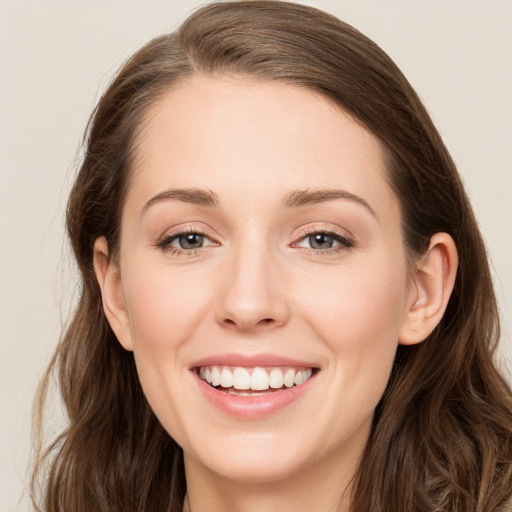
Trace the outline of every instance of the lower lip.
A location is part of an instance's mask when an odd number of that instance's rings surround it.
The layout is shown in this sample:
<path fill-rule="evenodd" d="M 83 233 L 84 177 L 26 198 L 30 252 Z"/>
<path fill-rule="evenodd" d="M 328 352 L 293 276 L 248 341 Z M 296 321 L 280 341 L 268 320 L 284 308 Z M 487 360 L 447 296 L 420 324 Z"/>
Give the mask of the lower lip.
<path fill-rule="evenodd" d="M 300 398 L 310 388 L 315 376 L 310 377 L 307 381 L 300 385 L 265 394 L 254 396 L 243 396 L 233 395 L 227 392 L 218 390 L 200 379 L 198 375 L 194 373 L 195 378 L 201 391 L 208 401 L 217 408 L 229 415 L 242 419 L 258 419 L 271 415 Z"/>

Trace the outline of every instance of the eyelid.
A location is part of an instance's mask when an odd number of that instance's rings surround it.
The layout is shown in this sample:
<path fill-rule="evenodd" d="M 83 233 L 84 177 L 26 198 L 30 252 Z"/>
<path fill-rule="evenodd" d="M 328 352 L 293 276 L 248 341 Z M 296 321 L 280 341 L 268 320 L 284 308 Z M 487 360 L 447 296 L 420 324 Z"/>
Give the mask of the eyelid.
<path fill-rule="evenodd" d="M 208 229 L 203 226 L 184 225 L 180 225 L 167 230 L 153 241 L 153 246 L 159 249 L 172 251 L 174 253 L 190 254 L 211 246 L 218 246 L 220 243 L 215 235 Z M 212 243 L 207 246 L 195 249 L 182 249 L 174 246 L 170 246 L 170 242 L 182 235 L 190 234 L 194 233 L 202 236 L 208 239 Z"/>
<path fill-rule="evenodd" d="M 310 235 L 316 233 L 329 233 L 351 241 L 351 242 L 355 242 L 355 238 L 353 234 L 347 229 L 339 227 L 335 225 L 329 223 L 319 222 L 313 222 L 299 227 L 295 238 L 298 238 Z"/>
<path fill-rule="evenodd" d="M 355 239 L 349 231 L 329 224 L 321 223 L 315 223 L 300 227 L 289 247 L 298 248 L 316 255 L 330 253 L 334 253 L 351 249 L 356 245 Z M 153 246 L 161 250 L 168 251 L 178 255 L 181 254 L 192 255 L 209 247 L 221 245 L 218 238 L 211 230 L 204 226 L 184 225 L 179 225 L 167 230 L 153 241 Z M 315 234 L 323 234 L 334 237 L 340 245 L 324 249 L 317 249 L 300 246 L 299 243 L 305 238 Z M 179 237 L 191 233 L 195 233 L 208 239 L 210 243 L 206 246 L 195 249 L 184 249 L 169 245 Z"/>
<path fill-rule="evenodd" d="M 331 252 L 337 252 L 351 249 L 357 245 L 355 238 L 348 230 L 344 229 L 338 228 L 330 224 L 328 225 L 321 223 L 314 223 L 300 228 L 290 247 L 301 248 L 314 254 L 321 254 Z M 325 234 L 334 237 L 341 245 L 326 249 L 316 249 L 304 247 L 298 245 L 303 239 L 316 233 L 321 234 Z"/>

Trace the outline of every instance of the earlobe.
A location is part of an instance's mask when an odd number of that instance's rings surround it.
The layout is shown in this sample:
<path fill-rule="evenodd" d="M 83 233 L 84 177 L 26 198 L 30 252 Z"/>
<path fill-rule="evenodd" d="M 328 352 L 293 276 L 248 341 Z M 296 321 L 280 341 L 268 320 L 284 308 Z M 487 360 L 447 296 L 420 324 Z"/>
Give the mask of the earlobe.
<path fill-rule="evenodd" d="M 411 290 L 407 311 L 399 333 L 399 343 L 405 345 L 413 345 L 421 342 L 429 336 L 441 320 L 445 311 L 455 283 L 458 263 L 457 249 L 451 236 L 445 233 L 436 233 L 431 239 L 427 252 L 417 263 L 411 283 Z"/>
<path fill-rule="evenodd" d="M 101 237 L 95 240 L 93 258 L 94 268 L 97 280 L 100 287 L 104 312 L 111 327 L 122 346 L 127 350 L 132 350 L 132 345 L 128 319 L 123 296 L 121 277 L 119 269 L 109 254 L 108 243 L 105 237 Z"/>

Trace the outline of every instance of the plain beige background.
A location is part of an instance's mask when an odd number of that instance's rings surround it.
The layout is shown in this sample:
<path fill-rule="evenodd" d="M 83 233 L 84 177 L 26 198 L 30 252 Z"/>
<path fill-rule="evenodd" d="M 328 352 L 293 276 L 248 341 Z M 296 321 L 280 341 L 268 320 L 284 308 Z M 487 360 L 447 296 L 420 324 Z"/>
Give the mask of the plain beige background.
<path fill-rule="evenodd" d="M 0 512 L 29 510 L 22 498 L 30 443 L 30 407 L 35 388 L 59 336 L 60 324 L 73 300 L 74 281 L 63 236 L 63 207 L 75 167 L 74 163 L 88 115 L 114 71 L 131 52 L 157 34 L 170 30 L 201 2 L 186 0 L 91 0 L 84 2 L 65 0 L 0 0 L 0 375 Z M 401 67 L 426 104 L 459 166 L 488 244 L 503 318 L 503 340 L 500 355 L 512 368 L 512 271 L 510 267 L 512 206 L 512 30 L 512 0 L 439 0 L 419 3 L 408 0 L 319 0 L 308 3 L 333 13 L 360 29 L 383 47 Z"/>

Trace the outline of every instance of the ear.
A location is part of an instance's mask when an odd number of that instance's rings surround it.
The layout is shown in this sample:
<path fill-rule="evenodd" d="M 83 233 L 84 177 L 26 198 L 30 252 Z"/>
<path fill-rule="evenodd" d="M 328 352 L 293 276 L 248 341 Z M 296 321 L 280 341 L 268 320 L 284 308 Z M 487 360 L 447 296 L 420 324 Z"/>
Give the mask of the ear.
<path fill-rule="evenodd" d="M 411 345 L 419 343 L 426 339 L 442 319 L 454 286 L 457 271 L 458 261 L 457 249 L 451 236 L 445 233 L 436 233 L 431 239 L 427 252 L 417 263 L 413 274 L 406 315 L 402 323 L 399 335 L 399 343 L 405 345 Z"/>
<path fill-rule="evenodd" d="M 96 277 L 100 287 L 104 312 L 111 327 L 122 346 L 127 350 L 132 350 L 132 343 L 129 325 L 129 321 L 125 305 L 122 286 L 120 270 L 109 255 L 108 243 L 105 237 L 100 237 L 95 242 L 94 247 L 93 260 Z"/>

